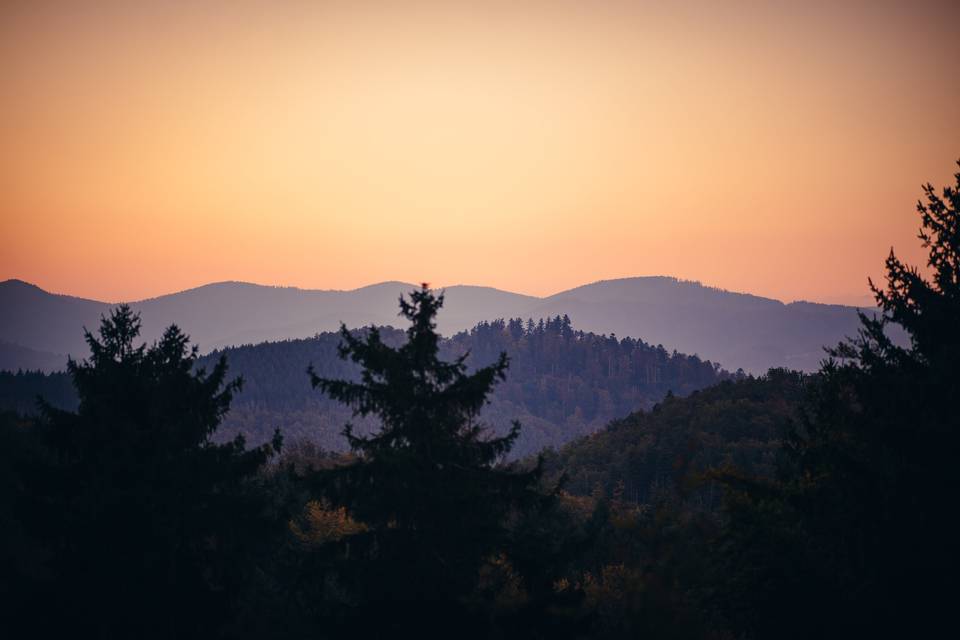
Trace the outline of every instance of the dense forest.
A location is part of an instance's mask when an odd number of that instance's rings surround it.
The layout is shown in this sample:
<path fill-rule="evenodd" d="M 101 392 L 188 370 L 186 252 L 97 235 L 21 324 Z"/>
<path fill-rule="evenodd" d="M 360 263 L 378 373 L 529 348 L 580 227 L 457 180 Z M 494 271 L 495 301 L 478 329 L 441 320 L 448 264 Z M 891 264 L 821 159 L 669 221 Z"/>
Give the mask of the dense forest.
<path fill-rule="evenodd" d="M 649 504 L 681 490 L 695 492 L 696 482 L 711 469 L 735 468 L 754 475 L 770 478 L 775 475 L 778 450 L 784 434 L 784 426 L 796 417 L 804 391 L 815 377 L 786 370 L 772 370 L 765 376 L 724 382 L 682 398 L 670 395 L 650 411 L 641 411 L 611 423 L 602 431 L 577 440 L 559 450 L 545 452 L 546 470 L 555 475 L 566 474 L 565 489 L 579 495 L 611 497 L 639 504 Z M 707 483 L 696 497 L 705 508 L 716 509 L 721 495 L 715 484 Z"/>
<path fill-rule="evenodd" d="M 954 507 L 957 485 L 953 459 L 960 443 L 960 213 L 960 175 L 940 196 L 929 184 L 918 207 L 928 263 L 924 272 L 889 254 L 885 286 L 873 286 L 882 317 L 862 315 L 860 334 L 832 347 L 815 375 L 773 369 L 764 376 L 725 380 L 683 397 L 669 393 L 652 406 L 540 456 L 510 459 L 524 429 L 520 421 L 495 434 L 485 429 L 481 412 L 494 390 L 508 384 L 512 364 L 561 379 L 576 369 L 660 383 L 635 355 L 660 352 L 638 343 L 599 337 L 581 353 L 558 348 L 578 335 L 562 319 L 530 327 L 496 322 L 444 343 L 434 321 L 445 300 L 425 286 L 400 301 L 405 330 L 341 331 L 333 348 L 341 370 L 319 359 L 304 372 L 311 392 L 339 403 L 358 420 L 341 430 L 350 450 L 334 453 L 307 441 L 285 442 L 279 430 L 258 446 L 217 433 L 245 382 L 229 376 L 227 354 L 204 360 L 175 326 L 153 345 L 139 344 L 140 319 L 123 305 L 86 336 L 92 357 L 71 362 L 66 375 L 77 393 L 75 407 L 41 403 L 37 414 L 0 413 L 0 602 L 11 637 L 274 638 L 404 637 L 549 638 L 788 638 L 929 637 L 952 628 L 957 556 Z M 504 342 L 553 358 L 510 359 Z M 911 339 L 906 347 L 890 340 L 889 326 L 899 325 Z M 589 354 L 607 344 L 604 358 Z M 38 384 L 22 374 L 17 384 Z"/>
<path fill-rule="evenodd" d="M 606 423 L 640 409 L 649 409 L 668 392 L 681 396 L 732 376 L 712 363 L 632 339 L 576 331 L 566 317 L 537 321 L 515 319 L 481 323 L 440 343 L 440 355 L 448 360 L 469 353 L 466 363 L 470 369 L 486 366 L 506 351 L 511 361 L 507 378 L 496 387 L 481 415 L 497 433 L 506 433 L 514 419 L 525 424 L 511 455 L 528 455 L 602 428 Z M 308 365 L 324 375 L 356 379 L 360 368 L 337 357 L 339 333 L 321 333 L 312 338 L 229 348 L 199 358 L 196 367 L 212 367 L 221 356 L 226 357 L 231 373 L 245 380 L 217 434 L 224 441 L 241 433 L 252 445 L 268 442 L 277 427 L 288 441 L 307 440 L 331 451 L 347 451 L 347 442 L 339 433 L 351 414 L 348 408 L 312 390 L 306 372 Z M 35 414 L 38 394 L 59 408 L 75 408 L 77 400 L 66 373 L 0 372 L 0 408 Z M 382 340 L 394 346 L 403 342 L 404 331 L 381 327 Z M 375 429 L 373 421 L 362 421 L 361 430 Z"/>
<path fill-rule="evenodd" d="M 0 410 L 12 411 L 25 415 L 36 415 L 39 410 L 38 399 L 42 398 L 46 403 L 61 409 L 76 410 L 79 401 L 71 377 L 65 373 L 46 374 L 38 371 L 0 371 Z"/>

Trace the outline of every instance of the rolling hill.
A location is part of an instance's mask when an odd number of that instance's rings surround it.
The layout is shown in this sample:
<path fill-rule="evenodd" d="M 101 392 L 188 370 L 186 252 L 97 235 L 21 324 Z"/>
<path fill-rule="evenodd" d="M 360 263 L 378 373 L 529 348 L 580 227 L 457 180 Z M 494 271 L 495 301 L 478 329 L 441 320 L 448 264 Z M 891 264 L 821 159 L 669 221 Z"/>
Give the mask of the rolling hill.
<path fill-rule="evenodd" d="M 855 307 L 797 302 L 786 304 L 773 299 L 726 291 L 668 277 L 641 277 L 597 282 L 542 298 L 475 286 L 446 287 L 446 304 L 439 317 L 439 330 L 447 336 L 474 326 L 480 321 L 516 317 L 527 319 L 568 315 L 580 330 L 632 337 L 721 363 L 726 369 L 761 373 L 774 366 L 813 371 L 823 357 L 823 348 L 856 333 L 858 322 Z M 204 351 L 231 346 L 305 337 L 336 329 L 341 321 L 350 327 L 397 324 L 397 297 L 415 287 L 411 283 L 387 282 L 349 291 L 310 290 L 226 281 L 129 304 L 143 315 L 143 337 L 152 341 L 171 322 L 180 325 Z M 0 369 L 31 368 L 50 370 L 68 354 L 81 358 L 86 352 L 82 327 L 95 327 L 112 304 L 50 293 L 24 281 L 8 280 L 0 284 Z"/>
<path fill-rule="evenodd" d="M 448 361 L 468 353 L 468 367 L 485 366 L 494 362 L 503 351 L 511 357 L 507 379 L 499 383 L 482 413 L 482 421 L 500 434 L 508 431 L 514 419 L 524 424 L 513 454 L 522 457 L 600 429 L 611 420 L 654 405 L 669 393 L 684 395 L 733 377 L 712 363 L 627 338 L 619 339 L 575 330 L 568 322 L 557 318 L 525 328 L 518 323 L 486 322 L 441 341 L 441 357 Z M 240 376 L 244 381 L 217 436 L 228 439 L 241 432 L 252 445 L 268 441 L 277 427 L 289 441 L 307 440 L 330 450 L 344 450 L 346 442 L 341 433 L 344 424 L 352 419 L 350 410 L 313 389 L 306 373 L 309 364 L 323 377 L 357 379 L 359 371 L 355 363 L 342 361 L 336 352 L 341 340 L 339 333 L 327 332 L 308 338 L 221 349 L 198 359 L 196 366 L 210 370 L 221 355 L 227 359 L 230 376 Z M 0 410 L 35 413 L 38 394 L 56 407 L 74 409 L 78 400 L 65 373 L 0 372 Z M 402 330 L 383 328 L 382 337 L 389 344 L 398 345 L 406 339 Z M 357 419 L 354 423 L 362 433 L 374 425 L 369 420 Z"/>

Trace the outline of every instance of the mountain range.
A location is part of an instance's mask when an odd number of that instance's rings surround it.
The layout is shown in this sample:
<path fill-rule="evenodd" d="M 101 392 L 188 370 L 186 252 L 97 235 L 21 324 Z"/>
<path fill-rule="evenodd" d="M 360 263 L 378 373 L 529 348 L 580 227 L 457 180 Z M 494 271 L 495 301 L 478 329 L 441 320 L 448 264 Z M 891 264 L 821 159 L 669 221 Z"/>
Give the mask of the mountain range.
<path fill-rule="evenodd" d="M 785 303 L 777 300 L 704 286 L 697 282 L 659 276 L 599 281 L 542 298 L 485 287 L 458 285 L 445 288 L 446 301 L 438 319 L 438 328 L 445 336 L 464 331 L 482 321 L 503 318 L 536 319 L 567 315 L 579 329 L 596 333 L 629 336 L 716 362 L 727 369 L 759 374 L 774 366 L 813 371 L 824 357 L 823 348 L 855 334 L 859 324 L 856 307 L 799 302 Z M 346 291 L 265 286 L 239 282 L 223 282 L 130 303 L 142 318 L 144 340 L 155 340 L 165 327 L 175 322 L 206 352 L 231 346 L 305 337 L 336 329 L 341 322 L 352 328 L 373 324 L 399 326 L 397 298 L 417 287 L 412 284 L 392 281 Z M 95 329 L 114 304 L 57 294 L 20 280 L 0 281 L 0 370 L 35 369 L 49 371 L 63 368 L 66 356 L 83 357 L 87 354 L 82 328 Z"/>

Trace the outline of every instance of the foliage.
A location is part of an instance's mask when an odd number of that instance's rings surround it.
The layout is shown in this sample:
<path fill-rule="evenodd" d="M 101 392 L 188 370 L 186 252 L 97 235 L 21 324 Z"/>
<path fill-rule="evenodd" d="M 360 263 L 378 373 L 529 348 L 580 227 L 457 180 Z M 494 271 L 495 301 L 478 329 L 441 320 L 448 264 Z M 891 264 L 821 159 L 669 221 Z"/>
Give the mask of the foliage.
<path fill-rule="evenodd" d="M 957 484 L 952 458 L 960 443 L 960 381 L 956 368 L 960 351 L 960 172 L 955 187 L 944 188 L 942 198 L 927 184 L 924 202 L 917 203 L 922 225 L 919 236 L 928 252 L 929 280 L 916 268 L 904 265 L 892 251 L 886 263 L 888 283 L 883 291 L 870 282 L 884 315 L 874 318 L 863 316 L 859 336 L 832 349 L 785 449 L 782 477 L 775 483 L 732 477 L 724 546 L 733 586 L 731 607 L 741 628 L 760 637 L 783 636 L 925 635 L 952 616 L 951 582 L 958 568 L 952 510 Z M 908 348 L 891 343 L 887 330 L 890 324 L 901 325 L 911 337 Z M 797 621 L 786 630 L 784 619 Z"/>
<path fill-rule="evenodd" d="M 368 529 L 364 524 L 355 520 L 348 515 L 345 507 L 331 507 L 328 502 L 312 500 L 306 504 L 300 517 L 290 522 L 290 527 L 293 534 L 302 544 L 308 547 L 313 547 L 341 540 L 364 532 Z"/>
<path fill-rule="evenodd" d="M 139 319 L 123 305 L 102 322 L 98 336 L 85 334 L 93 356 L 86 362 L 69 361 L 68 371 L 80 401 L 75 413 L 45 405 L 39 422 L 17 436 L 30 440 L 37 451 L 32 463 L 18 469 L 19 493 L 13 512 L 45 554 L 39 569 L 44 578 L 24 606 L 20 620 L 36 631 L 61 626 L 81 635 L 151 637 L 218 633 L 229 618 L 231 589 L 238 587 L 245 564 L 236 561 L 255 552 L 272 526 L 250 484 L 280 442 L 246 451 L 242 438 L 220 445 L 211 439 L 241 381 L 226 381 L 226 361 L 220 360 L 210 373 L 194 368 L 197 348 L 188 348 L 188 338 L 173 325 L 154 346 L 134 345 L 140 326 Z M 53 608 L 58 616 L 39 616 L 41 611 Z"/>
<path fill-rule="evenodd" d="M 546 477 L 566 476 L 567 501 L 576 500 L 580 525 L 568 528 L 566 536 L 580 536 L 585 542 L 560 570 L 565 592 L 583 594 L 578 615 L 590 621 L 584 637 L 612 637 L 697 638 L 713 637 L 728 628 L 726 602 L 722 601 L 727 579 L 714 562 L 723 522 L 719 509 L 724 490 L 713 478 L 716 468 L 770 479 L 775 474 L 780 450 L 792 419 L 799 410 L 811 376 L 773 369 L 765 376 L 725 382 L 682 398 L 668 397 L 650 412 L 640 412 L 611 423 L 605 430 L 577 440 L 543 457 Z"/>
<path fill-rule="evenodd" d="M 375 328 L 360 338 L 343 327 L 340 354 L 361 366 L 360 381 L 323 378 L 311 370 L 312 385 L 352 408 L 357 416 L 375 415 L 381 428 L 370 435 L 357 435 L 348 423 L 343 432 L 356 456 L 352 462 L 314 473 L 314 483 L 320 494 L 364 526 L 341 538 L 352 546 L 349 565 L 341 572 L 361 611 L 354 622 L 397 630 L 411 630 L 423 624 L 422 616 L 428 611 L 436 619 L 464 617 L 463 599 L 476 587 L 478 571 L 485 560 L 507 541 L 506 519 L 514 509 L 531 506 L 543 499 L 534 489 L 540 470 L 511 470 L 499 466 L 521 429 L 517 423 L 506 436 L 495 436 L 475 420 L 495 383 L 504 378 L 509 359 L 503 353 L 495 363 L 467 374 L 466 355 L 449 362 L 441 359 L 434 319 L 444 300 L 425 287 L 401 302 L 401 313 L 411 323 L 406 342 L 397 348 L 386 345 Z M 380 614 L 371 618 L 369 607 L 376 608 Z"/>
<path fill-rule="evenodd" d="M 670 395 L 650 411 L 641 411 L 611 423 L 603 430 L 570 443 L 556 452 L 546 452 L 545 463 L 548 475 L 566 474 L 566 489 L 580 495 L 615 496 L 639 504 L 657 503 L 669 497 L 683 495 L 700 508 L 715 509 L 722 494 L 716 485 L 697 483 L 709 469 L 728 467 L 767 477 L 774 475 L 778 450 L 786 433 L 786 426 L 797 411 L 806 385 L 812 377 L 800 373 L 774 369 L 759 378 L 749 377 L 736 381 L 725 381 L 682 398 Z"/>

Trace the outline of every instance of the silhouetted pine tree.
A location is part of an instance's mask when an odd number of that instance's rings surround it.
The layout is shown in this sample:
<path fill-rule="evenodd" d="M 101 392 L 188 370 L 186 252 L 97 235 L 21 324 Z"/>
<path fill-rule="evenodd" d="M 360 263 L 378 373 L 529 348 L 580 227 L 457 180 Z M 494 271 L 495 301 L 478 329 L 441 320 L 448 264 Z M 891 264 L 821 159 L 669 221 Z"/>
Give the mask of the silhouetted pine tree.
<path fill-rule="evenodd" d="M 32 635 L 59 628 L 79 637 L 215 637 L 228 621 L 231 597 L 237 594 L 246 563 L 240 562 L 266 541 L 269 525 L 259 511 L 261 503 L 246 487 L 280 442 L 246 451 L 242 437 L 222 445 L 211 440 L 241 380 L 226 381 L 227 363 L 222 358 L 211 371 L 193 370 L 198 351 L 175 325 L 153 346 L 133 344 L 140 331 L 140 319 L 124 304 L 102 321 L 98 337 L 85 333 L 92 356 L 86 362 L 69 361 L 68 370 L 80 400 L 76 413 L 46 406 L 38 435 L 50 453 L 45 465 L 25 481 L 37 507 L 28 519 L 50 552 L 48 600 L 37 604 L 56 615 L 22 619 Z"/>
<path fill-rule="evenodd" d="M 519 423 L 504 437 L 493 437 L 476 420 L 495 382 L 503 379 L 509 362 L 503 353 L 496 363 L 467 374 L 464 356 L 448 363 L 439 359 L 434 319 L 444 300 L 425 286 L 400 302 L 401 315 L 410 321 L 406 343 L 395 349 L 384 344 L 376 327 L 359 338 L 343 328 L 340 355 L 362 366 L 361 381 L 322 379 L 310 371 L 313 386 L 351 407 L 358 416 L 374 415 L 380 420 L 380 430 L 369 436 L 356 436 L 348 424 L 344 432 L 356 457 L 350 463 L 321 473 L 318 480 L 323 496 L 365 525 L 365 530 L 344 540 L 351 554 L 342 575 L 360 612 L 354 624 L 423 633 L 466 615 L 463 599 L 476 587 L 479 566 L 508 541 L 506 521 L 513 509 L 541 497 L 534 490 L 540 470 L 514 471 L 498 466 L 518 435 Z"/>
<path fill-rule="evenodd" d="M 871 285 L 883 314 L 878 318 L 863 315 L 860 336 L 834 348 L 812 387 L 806 410 L 786 446 L 782 482 L 772 486 L 750 483 L 733 492 L 729 502 L 731 523 L 726 540 L 732 592 L 741 595 L 731 608 L 743 628 L 759 637 L 921 637 L 951 620 L 958 562 L 955 507 L 958 485 L 955 466 L 960 434 L 960 172 L 955 187 L 946 187 L 941 198 L 928 183 L 924 188 L 926 202 L 917 203 L 922 225 L 919 236 L 928 252 L 929 279 L 891 254 L 886 262 L 886 290 Z M 910 337 L 909 347 L 897 346 L 886 334 L 891 323 L 902 326 Z"/>

